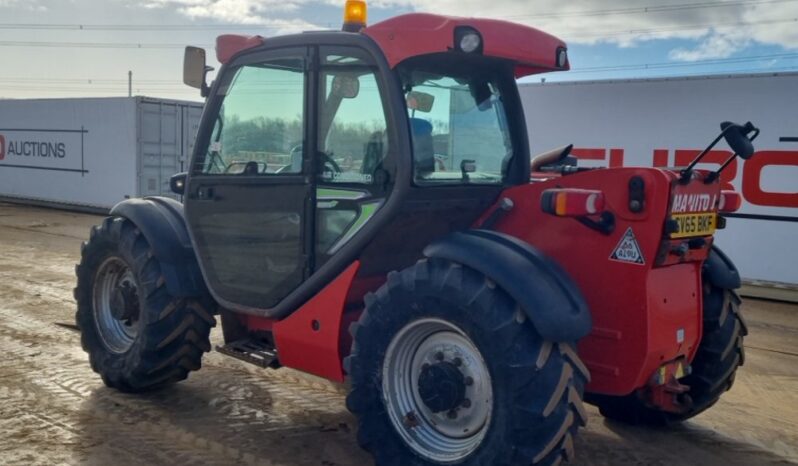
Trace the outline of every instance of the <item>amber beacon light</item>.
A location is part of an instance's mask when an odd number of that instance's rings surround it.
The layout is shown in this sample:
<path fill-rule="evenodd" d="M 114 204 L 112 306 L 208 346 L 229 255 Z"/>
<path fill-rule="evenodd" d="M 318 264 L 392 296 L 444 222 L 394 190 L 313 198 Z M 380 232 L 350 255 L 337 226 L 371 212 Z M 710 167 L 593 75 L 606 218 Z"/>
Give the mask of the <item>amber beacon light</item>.
<path fill-rule="evenodd" d="M 366 27 L 367 19 L 367 6 L 365 1 L 361 0 L 347 0 L 345 4 L 343 30 L 349 32 L 357 32 Z"/>

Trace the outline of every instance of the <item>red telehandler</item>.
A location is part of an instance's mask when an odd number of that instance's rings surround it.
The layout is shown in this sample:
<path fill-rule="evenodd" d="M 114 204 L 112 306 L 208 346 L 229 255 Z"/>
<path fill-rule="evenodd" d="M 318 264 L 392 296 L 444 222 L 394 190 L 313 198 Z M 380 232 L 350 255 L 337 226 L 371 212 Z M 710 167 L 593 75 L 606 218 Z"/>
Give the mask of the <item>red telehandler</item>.
<path fill-rule="evenodd" d="M 343 31 L 323 31 L 269 38 L 225 35 L 218 38 L 216 52 L 222 66 L 211 85 L 206 84 L 205 50 L 187 47 L 184 81 L 208 97 L 189 168 L 169 181 L 184 203 L 161 197 L 127 200 L 116 206 L 83 246 L 77 273 L 77 320 L 91 365 L 108 386 L 130 393 L 150 390 L 184 380 L 210 348 L 209 331 L 221 319 L 225 344 L 217 351 L 268 368 L 289 367 L 352 386 L 346 404 L 359 420 L 358 441 L 380 465 L 553 465 L 572 458 L 574 436 L 586 420 L 583 399 L 598 406 L 603 416 L 627 422 L 663 424 L 687 419 L 711 407 L 732 384 L 744 357 L 742 341 L 746 331 L 735 292 L 741 281 L 733 264 L 713 243 L 713 232 L 726 226 L 722 214 L 740 208 L 740 195 L 720 189 L 718 172 L 696 169 L 701 157 L 724 138 L 737 156 L 750 159 L 758 128 L 723 122 L 721 135 L 690 166 L 678 168 L 584 168 L 568 156 L 569 146 L 531 158 L 516 78 L 570 69 L 565 43 L 533 28 L 502 21 L 408 13 L 367 27 L 364 2 L 349 0 Z"/>

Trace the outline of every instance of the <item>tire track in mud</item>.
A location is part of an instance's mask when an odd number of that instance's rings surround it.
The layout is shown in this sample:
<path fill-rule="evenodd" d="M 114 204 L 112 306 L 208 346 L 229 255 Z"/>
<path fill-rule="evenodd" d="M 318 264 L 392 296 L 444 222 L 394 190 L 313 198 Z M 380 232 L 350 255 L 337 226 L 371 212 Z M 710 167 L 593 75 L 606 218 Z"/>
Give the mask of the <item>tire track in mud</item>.
<path fill-rule="evenodd" d="M 10 397 L 2 411 L 34 399 L 35 412 L 57 410 L 64 419 L 73 419 L 79 411 L 84 430 L 90 438 L 103 438 L 117 431 L 173 456 L 157 460 L 191 464 L 196 460 L 213 465 L 213 457 L 220 457 L 219 464 L 239 463 L 260 464 L 268 457 L 291 459 L 286 463 L 273 462 L 265 464 L 318 464 L 318 451 L 306 448 L 307 444 L 318 443 L 318 437 L 326 437 L 326 443 L 349 445 L 355 458 L 362 455 L 353 444 L 352 422 L 344 411 L 343 400 L 337 392 L 310 388 L 313 384 L 288 386 L 284 380 L 214 364 L 192 377 L 190 381 L 160 392 L 138 396 L 121 394 L 102 387 L 97 375 L 90 371 L 84 354 L 79 349 L 78 333 L 56 327 L 48 328 L 15 312 L 0 308 L 0 344 L 7 354 L 0 363 L 0 387 L 8 381 L 34 389 L 37 395 Z M 201 451 L 199 458 L 177 458 L 187 452 Z M 60 351 L 62 346 L 73 347 L 72 351 Z M 168 440 L 166 444 L 152 442 L 162 438 Z M 304 455 L 304 462 L 295 462 Z"/>

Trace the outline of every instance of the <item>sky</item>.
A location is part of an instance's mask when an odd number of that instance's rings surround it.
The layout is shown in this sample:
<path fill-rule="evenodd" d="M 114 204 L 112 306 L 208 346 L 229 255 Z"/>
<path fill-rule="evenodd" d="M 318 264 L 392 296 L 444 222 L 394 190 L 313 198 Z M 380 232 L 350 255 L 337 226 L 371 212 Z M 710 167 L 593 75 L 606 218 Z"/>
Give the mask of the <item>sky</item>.
<path fill-rule="evenodd" d="M 185 44 L 206 47 L 212 62 L 214 37 L 224 33 L 259 34 L 265 37 L 308 30 L 340 28 L 344 0 L 0 0 L 0 98 L 36 98 L 128 95 L 128 70 L 133 72 L 133 94 L 200 101 L 197 91 L 182 85 L 182 55 Z M 798 71 L 798 0 L 569 0 L 377 0 L 368 2 L 370 24 L 398 14 L 416 11 L 503 19 L 531 25 L 564 39 L 568 44 L 573 71 L 534 77 L 532 81 L 619 79 L 693 75 Z"/>

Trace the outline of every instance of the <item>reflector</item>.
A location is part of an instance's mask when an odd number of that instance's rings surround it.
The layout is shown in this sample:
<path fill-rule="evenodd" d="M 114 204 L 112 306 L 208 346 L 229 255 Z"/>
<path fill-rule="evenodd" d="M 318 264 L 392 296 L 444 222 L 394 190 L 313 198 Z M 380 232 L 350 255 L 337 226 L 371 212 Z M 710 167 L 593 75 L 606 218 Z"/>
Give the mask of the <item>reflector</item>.
<path fill-rule="evenodd" d="M 738 193 L 734 191 L 727 190 L 723 190 L 720 197 L 719 202 L 718 210 L 721 212 L 735 212 L 740 209 L 742 202 L 742 196 Z"/>
<path fill-rule="evenodd" d="M 596 190 L 572 189 L 550 189 L 543 192 L 541 198 L 541 207 L 544 212 L 554 215 L 564 217 L 577 217 L 600 214 L 604 209 L 605 201 L 603 192 Z"/>

